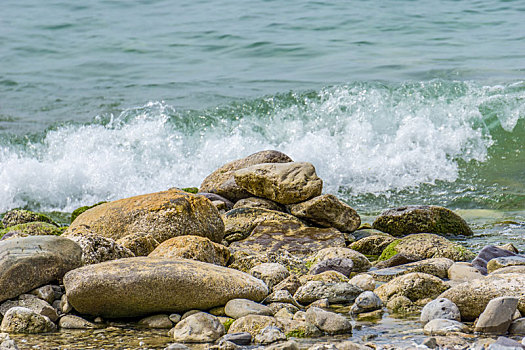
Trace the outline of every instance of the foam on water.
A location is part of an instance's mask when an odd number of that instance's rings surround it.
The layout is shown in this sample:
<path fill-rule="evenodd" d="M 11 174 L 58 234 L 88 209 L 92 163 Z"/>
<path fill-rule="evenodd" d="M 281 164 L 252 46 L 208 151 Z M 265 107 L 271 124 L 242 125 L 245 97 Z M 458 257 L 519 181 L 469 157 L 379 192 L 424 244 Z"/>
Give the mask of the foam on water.
<path fill-rule="evenodd" d="M 491 148 L 495 142 L 491 133 L 496 126 L 510 133 L 525 115 L 523 104 L 525 93 L 523 83 L 511 86 L 479 86 L 473 83 L 432 81 L 391 85 L 356 83 L 328 88 L 316 92 L 294 93 L 273 96 L 200 111 L 179 111 L 163 102 L 150 102 L 143 106 L 124 110 L 118 117 L 100 116 L 88 125 L 62 125 L 47 131 L 36 141 L 21 143 L 5 142 L 0 148 L 0 212 L 16 207 L 28 207 L 43 210 L 70 211 L 81 205 L 166 189 L 171 187 L 198 186 L 205 176 L 224 163 L 264 149 L 277 149 L 288 154 L 295 160 L 312 162 L 325 183 L 325 192 L 344 193 L 347 198 L 363 195 L 388 195 L 397 191 L 414 191 L 423 185 L 457 181 L 465 164 L 488 162 Z"/>

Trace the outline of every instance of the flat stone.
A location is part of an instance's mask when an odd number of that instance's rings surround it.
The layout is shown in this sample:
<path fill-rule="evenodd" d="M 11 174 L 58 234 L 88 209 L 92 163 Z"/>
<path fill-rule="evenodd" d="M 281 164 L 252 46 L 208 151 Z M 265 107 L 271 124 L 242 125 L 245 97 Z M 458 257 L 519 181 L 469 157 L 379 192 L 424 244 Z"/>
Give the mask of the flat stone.
<path fill-rule="evenodd" d="M 474 331 L 477 332 L 495 334 L 506 334 L 513 319 L 513 317 L 517 309 L 518 302 L 518 298 L 512 297 L 498 297 L 490 301 L 483 312 L 479 317 L 475 324 Z"/>
<path fill-rule="evenodd" d="M 288 290 L 276 290 L 273 292 L 264 299 L 263 303 L 269 304 L 270 303 L 287 303 L 295 305 L 296 307 L 300 307 L 299 306 L 296 301 Z"/>
<path fill-rule="evenodd" d="M 241 298 L 260 301 L 269 293 L 265 283 L 240 271 L 192 260 L 172 258 L 168 259 L 137 257 L 104 262 L 100 264 L 90 265 L 71 271 L 63 277 L 68 301 L 80 313 L 111 318 L 140 316 L 154 313 L 171 312 L 182 312 L 194 309 L 204 310 L 223 305 L 232 299 Z"/>
<path fill-rule="evenodd" d="M 266 163 L 279 163 L 292 162 L 292 159 L 283 153 L 273 150 L 267 150 L 252 154 L 247 157 L 230 162 L 222 166 L 206 177 L 200 186 L 199 191 L 204 192 L 216 193 L 234 202 L 252 196 L 248 192 L 237 185 L 233 175 L 235 171 L 257 164 Z"/>
<path fill-rule="evenodd" d="M 511 266 L 525 266 L 525 257 L 523 256 L 510 256 L 506 257 L 500 257 L 492 259 L 487 263 L 487 272 L 490 273 L 494 272 L 498 269 Z"/>
<path fill-rule="evenodd" d="M 295 300 L 303 304 L 308 304 L 321 299 L 328 299 L 328 303 L 343 304 L 351 303 L 364 291 L 358 287 L 345 282 L 337 283 L 326 283 L 319 281 L 310 281 L 298 289 L 294 296 Z"/>
<path fill-rule="evenodd" d="M 289 163 L 274 163 L 258 164 L 238 170 L 234 173 L 235 182 L 242 188 L 254 195 L 258 197 L 269 199 L 281 204 L 293 204 L 305 201 L 309 199 L 320 195 L 322 191 L 323 181 L 316 175 L 315 168 L 311 163 L 303 162 L 291 162 Z"/>
<path fill-rule="evenodd" d="M 339 314 L 333 312 L 329 312 L 319 308 L 313 307 L 306 310 L 306 321 L 311 323 L 324 332 L 332 335 L 335 334 L 347 334 L 352 332 L 352 326 L 349 320 L 343 316 Z"/>
<path fill-rule="evenodd" d="M 323 260 L 313 265 L 309 270 L 309 274 L 315 275 L 327 271 L 336 271 L 346 276 L 348 276 L 352 273 L 354 265 L 353 260 L 346 258 L 335 258 Z"/>
<path fill-rule="evenodd" d="M 154 315 L 141 319 L 138 323 L 139 325 L 144 326 L 149 328 L 162 329 L 169 329 L 173 327 L 173 323 L 171 320 L 171 315 L 163 314 L 157 314 L 159 315 Z M 177 322 L 174 323 L 178 323 L 178 320 Z"/>
<path fill-rule="evenodd" d="M 448 319 L 452 320 L 461 321 L 461 316 L 459 308 L 451 301 L 445 298 L 438 298 L 427 304 L 422 309 L 420 317 L 420 321 L 425 324 L 434 319 Z"/>
<path fill-rule="evenodd" d="M 492 275 L 459 284 L 442 293 L 439 297 L 448 298 L 458 306 L 463 321 L 473 321 L 483 312 L 490 301 L 495 298 L 504 296 L 519 297 L 518 308 L 522 314 L 525 313 L 525 275 L 513 273 Z"/>
<path fill-rule="evenodd" d="M 413 272 L 419 272 L 429 274 L 444 279 L 448 277 L 448 270 L 454 262 L 452 260 L 445 258 L 431 258 L 403 265 L 387 268 L 375 270 L 371 270 L 368 272 L 375 280 L 385 282 L 402 275 Z"/>
<path fill-rule="evenodd" d="M 213 242 L 207 238 L 196 236 L 186 236 L 174 237 L 163 242 L 158 246 L 147 256 L 154 258 L 181 258 L 195 260 L 222 266 L 226 266 L 230 257 L 230 251 L 226 246 Z"/>
<path fill-rule="evenodd" d="M 178 342 L 197 343 L 205 343 L 214 342 L 224 335 L 225 331 L 224 327 L 217 317 L 211 315 L 203 312 L 199 312 L 188 317 L 181 321 L 174 327 L 173 332 L 174 340 Z"/>
<path fill-rule="evenodd" d="M 433 319 L 427 323 L 424 327 L 424 333 L 428 335 L 446 335 L 454 332 L 458 332 L 467 333 L 469 330 L 468 326 L 458 321 L 446 319 Z"/>
<path fill-rule="evenodd" d="M 382 269 L 394 267 L 415 262 L 420 260 L 416 257 L 412 256 L 408 256 L 402 253 L 398 253 L 394 248 L 391 254 L 395 254 L 389 258 L 385 260 L 377 261 L 374 262 L 374 266 L 378 269 Z M 388 258 L 386 257 L 384 256 L 383 258 Z"/>
<path fill-rule="evenodd" d="M 9 309 L 2 320 L 0 327 L 0 331 L 11 333 L 27 333 L 25 334 L 43 333 L 56 331 L 56 326 L 50 319 L 35 312 L 27 308 L 21 307 L 15 307 L 10 309 Z"/>
<path fill-rule="evenodd" d="M 501 337 L 501 336 L 497 338 L 496 342 L 489 345 L 487 349 L 488 350 L 521 350 L 525 349 L 525 344 L 521 343 L 509 338 L 503 337 Z"/>
<path fill-rule="evenodd" d="M 78 216 L 65 233 L 66 236 L 73 235 L 80 227 L 87 226 L 95 234 L 103 237 L 110 238 L 130 249 L 136 256 L 151 252 L 139 250 L 134 242 L 144 237 L 149 237 L 159 243 L 176 236 L 193 235 L 205 237 L 216 243 L 220 243 L 224 235 L 224 224 L 217 210 L 209 200 L 203 196 L 192 194 L 176 189 L 127 198 L 101 204 L 89 209 Z"/>
<path fill-rule="evenodd" d="M 301 285 L 303 285 L 310 281 L 319 281 L 327 283 L 349 282 L 349 278 L 339 272 L 331 270 L 330 271 L 326 271 L 316 275 L 304 275 L 299 278 L 300 282 L 301 280 Z"/>
<path fill-rule="evenodd" d="M 77 267 L 81 266 L 82 250 L 76 243 L 66 238 L 53 236 L 32 236 L 34 237 L 16 238 L 0 242 L 0 302 L 13 298 L 23 293 L 29 292 L 33 289 L 62 278 L 66 272 Z"/>
<path fill-rule="evenodd" d="M 4 229 L 0 229 L 0 236 L 1 240 L 25 237 L 32 236 L 60 235 L 64 230 L 60 228 L 53 224 L 42 222 L 30 222 L 7 227 Z"/>
<path fill-rule="evenodd" d="M 387 302 L 394 297 L 399 296 L 405 296 L 413 302 L 423 299 L 430 298 L 436 298 L 441 293 L 448 289 L 448 286 L 440 279 L 432 275 L 421 273 L 410 273 L 395 278 L 392 280 L 376 288 L 374 292 L 380 297 L 383 302 Z"/>
<path fill-rule="evenodd" d="M 289 205 L 288 208 L 291 214 L 302 219 L 304 219 L 324 227 L 333 227 L 343 232 L 352 232 L 359 228 L 361 221 L 360 217 L 355 210 L 345 203 L 341 201 L 333 195 L 329 194 L 325 194 L 300 203 Z"/>
<path fill-rule="evenodd" d="M 61 317 L 58 324 L 60 328 L 65 329 L 94 329 L 99 327 L 97 325 L 82 318 L 78 316 L 72 315 L 66 315 L 62 317 Z"/>
<path fill-rule="evenodd" d="M 226 303 L 225 308 L 225 314 L 230 317 L 237 319 L 249 315 L 258 315 L 273 316 L 271 309 L 266 306 L 247 299 L 232 299 Z"/>
<path fill-rule="evenodd" d="M 450 210 L 443 207 L 435 206 L 405 206 L 384 211 L 381 215 L 377 217 L 373 224 L 373 228 L 390 234 L 397 237 L 417 233 L 431 233 L 445 235 L 460 235 L 471 236 L 473 233 L 469 226 L 461 217 Z"/>

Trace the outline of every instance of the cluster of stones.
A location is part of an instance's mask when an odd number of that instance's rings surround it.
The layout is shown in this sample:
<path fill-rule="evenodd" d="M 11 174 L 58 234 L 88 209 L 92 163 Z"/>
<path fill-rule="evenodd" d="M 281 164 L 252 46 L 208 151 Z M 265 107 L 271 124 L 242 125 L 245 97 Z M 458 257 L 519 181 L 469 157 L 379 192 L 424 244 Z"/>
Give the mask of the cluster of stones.
<path fill-rule="evenodd" d="M 477 255 L 444 236 L 472 236 L 472 231 L 463 219 L 448 209 L 436 206 L 412 206 L 388 210 L 377 217 L 372 226 L 363 225 L 356 211 L 333 195 L 322 193 L 322 182 L 311 163 L 294 162 L 286 155 L 276 151 L 263 151 L 225 165 L 208 176 L 195 194 L 176 189 L 103 203 L 77 211 L 70 227 L 62 228 L 43 215 L 14 209 L 3 216 L 0 246 L 0 331 L 10 333 L 38 333 L 66 329 L 106 328 L 108 320 L 138 318 L 140 327 L 166 328 L 174 341 L 167 349 L 184 349 L 186 343 L 213 343 L 217 349 L 231 349 L 258 344 L 270 349 L 296 349 L 305 347 L 297 339 L 352 333 L 352 318 L 380 318 L 385 309 L 398 314 L 420 312 L 425 333 L 434 336 L 446 335 L 450 332 L 525 335 L 525 258 L 508 247 L 487 246 Z M 330 344 L 307 346 L 312 349 L 371 349 L 367 346 L 339 339 Z M 426 345 L 440 346 L 440 337 L 427 339 Z"/>

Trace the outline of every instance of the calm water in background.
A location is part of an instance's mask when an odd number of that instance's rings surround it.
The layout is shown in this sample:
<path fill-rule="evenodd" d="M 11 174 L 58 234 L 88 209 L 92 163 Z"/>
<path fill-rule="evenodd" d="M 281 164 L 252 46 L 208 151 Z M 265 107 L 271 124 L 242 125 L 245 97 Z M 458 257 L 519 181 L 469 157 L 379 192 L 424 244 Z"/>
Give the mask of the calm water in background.
<path fill-rule="evenodd" d="M 312 162 L 325 182 L 325 191 L 336 193 L 364 213 L 375 213 L 385 207 L 409 203 L 433 203 L 461 209 L 475 208 L 520 211 L 525 207 L 525 4 L 521 1 L 277 1 L 91 1 L 78 4 L 64 1 L 4 0 L 0 17 L 0 213 L 16 206 L 48 211 L 70 211 L 81 205 L 179 186 L 198 186 L 205 176 L 223 163 L 263 149 L 280 149 L 296 160 Z"/>

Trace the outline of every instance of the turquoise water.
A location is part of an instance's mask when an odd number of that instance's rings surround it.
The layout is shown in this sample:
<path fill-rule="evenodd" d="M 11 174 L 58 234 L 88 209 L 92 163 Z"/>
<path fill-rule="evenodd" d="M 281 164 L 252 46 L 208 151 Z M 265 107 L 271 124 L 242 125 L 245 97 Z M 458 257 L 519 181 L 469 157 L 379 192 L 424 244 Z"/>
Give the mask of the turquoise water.
<path fill-rule="evenodd" d="M 0 213 L 16 206 L 45 211 L 70 211 L 79 206 L 179 186 L 198 186 L 204 177 L 221 164 L 263 149 L 280 149 L 296 160 L 312 162 L 325 182 L 325 191 L 338 194 L 363 213 L 371 214 L 397 204 L 430 203 L 461 209 L 525 210 L 525 8 L 522 1 L 294 1 L 143 1 L 127 2 L 95 0 L 78 4 L 64 1 L 4 0 L 0 17 Z"/>

